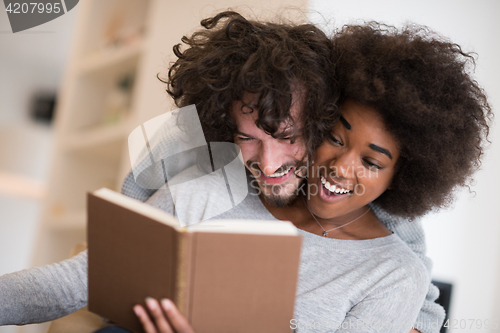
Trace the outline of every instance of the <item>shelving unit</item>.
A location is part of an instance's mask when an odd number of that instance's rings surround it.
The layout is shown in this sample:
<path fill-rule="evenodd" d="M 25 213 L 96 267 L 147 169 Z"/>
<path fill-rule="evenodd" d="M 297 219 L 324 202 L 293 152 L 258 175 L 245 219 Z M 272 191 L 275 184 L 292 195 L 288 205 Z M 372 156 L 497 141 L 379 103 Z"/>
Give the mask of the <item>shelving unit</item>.
<path fill-rule="evenodd" d="M 66 259 L 73 244 L 86 239 L 86 193 L 105 186 L 119 192 L 123 178 L 130 169 L 127 147 L 127 137 L 134 128 L 140 124 L 137 105 L 137 81 L 143 68 L 144 56 L 148 51 L 149 17 L 157 1 L 153 0 L 89 0 L 80 3 L 74 44 L 58 99 L 55 125 L 56 131 L 56 144 L 43 212 L 33 264 L 37 266 Z"/>
<path fill-rule="evenodd" d="M 143 50 L 143 44 L 140 39 L 132 44 L 124 47 L 101 51 L 90 54 L 79 62 L 77 70 L 83 74 L 87 73 L 90 74 L 98 72 L 114 66 L 114 65 L 126 62 L 132 59 L 138 58 Z"/>

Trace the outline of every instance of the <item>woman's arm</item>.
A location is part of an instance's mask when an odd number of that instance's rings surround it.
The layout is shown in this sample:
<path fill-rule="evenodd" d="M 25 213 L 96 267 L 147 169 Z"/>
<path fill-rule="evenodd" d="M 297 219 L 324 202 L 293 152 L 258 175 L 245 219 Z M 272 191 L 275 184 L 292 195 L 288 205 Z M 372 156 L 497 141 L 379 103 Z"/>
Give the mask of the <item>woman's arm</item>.
<path fill-rule="evenodd" d="M 416 317 L 420 308 L 406 301 L 420 295 L 415 288 L 399 287 L 385 293 L 370 296 L 353 307 L 335 333 L 342 333 L 409 333 L 414 323 L 413 320 L 406 319 Z M 425 293 L 420 293 L 422 301 Z"/>
<path fill-rule="evenodd" d="M 426 255 L 426 247 L 424 231 L 420 220 L 410 221 L 390 215 L 378 206 L 371 204 L 372 209 L 380 220 L 393 232 L 399 236 L 420 259 L 425 266 L 430 276 L 432 269 L 432 261 Z M 444 308 L 435 302 L 439 295 L 439 289 L 431 283 L 428 286 L 426 297 L 418 315 L 416 322 L 422 326 L 417 330 L 422 333 L 438 333 L 444 321 L 445 313 Z"/>
<path fill-rule="evenodd" d="M 375 291 L 353 306 L 347 314 L 344 320 L 336 332 L 339 333 L 372 333 L 376 332 L 385 333 L 408 333 L 412 329 L 425 297 L 429 280 L 427 272 L 418 270 L 421 265 L 410 267 L 404 278 L 399 278 L 390 284 Z"/>

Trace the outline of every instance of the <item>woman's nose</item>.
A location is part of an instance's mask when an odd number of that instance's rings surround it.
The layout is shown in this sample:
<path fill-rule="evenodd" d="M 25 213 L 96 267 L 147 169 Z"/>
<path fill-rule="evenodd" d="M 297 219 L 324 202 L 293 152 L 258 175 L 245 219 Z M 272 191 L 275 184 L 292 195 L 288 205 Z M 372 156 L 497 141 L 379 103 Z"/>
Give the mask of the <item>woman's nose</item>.
<path fill-rule="evenodd" d="M 336 156 L 332 160 L 329 166 L 335 175 L 336 177 L 349 179 L 355 177 L 355 173 L 356 163 L 353 154 L 347 153 L 343 153 L 345 154 L 340 154 Z"/>

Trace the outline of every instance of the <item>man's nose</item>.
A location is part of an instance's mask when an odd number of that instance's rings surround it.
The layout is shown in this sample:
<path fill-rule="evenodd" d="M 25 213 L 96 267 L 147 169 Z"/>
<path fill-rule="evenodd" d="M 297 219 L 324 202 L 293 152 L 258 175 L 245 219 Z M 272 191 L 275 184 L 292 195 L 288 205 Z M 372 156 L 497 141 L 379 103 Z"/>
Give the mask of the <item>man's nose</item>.
<path fill-rule="evenodd" d="M 284 151 L 280 150 L 280 145 L 273 142 L 262 142 L 260 149 L 261 150 L 259 156 L 260 157 L 259 166 L 264 173 L 264 174 L 269 175 L 273 174 L 277 170 L 283 165 L 284 161 Z"/>

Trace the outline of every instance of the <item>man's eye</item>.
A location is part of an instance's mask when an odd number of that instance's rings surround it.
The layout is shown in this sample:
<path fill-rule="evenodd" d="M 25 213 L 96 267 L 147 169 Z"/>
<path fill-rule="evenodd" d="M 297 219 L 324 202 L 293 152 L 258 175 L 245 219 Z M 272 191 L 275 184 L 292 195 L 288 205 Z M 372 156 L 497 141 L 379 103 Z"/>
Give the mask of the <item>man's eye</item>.
<path fill-rule="evenodd" d="M 237 137 L 238 141 L 248 141 L 252 140 L 252 138 L 246 137 Z"/>
<path fill-rule="evenodd" d="M 328 134 L 328 139 L 332 142 L 341 146 L 343 146 L 343 143 L 332 135 L 333 134 Z"/>
<path fill-rule="evenodd" d="M 294 137 L 286 137 L 282 138 L 282 140 L 288 141 L 291 143 L 289 144 L 294 144 L 296 142 L 296 138 Z"/>

